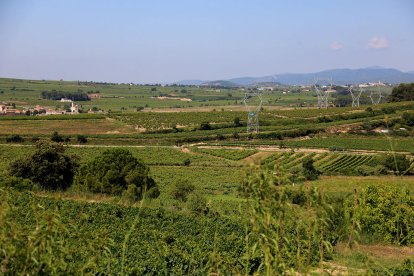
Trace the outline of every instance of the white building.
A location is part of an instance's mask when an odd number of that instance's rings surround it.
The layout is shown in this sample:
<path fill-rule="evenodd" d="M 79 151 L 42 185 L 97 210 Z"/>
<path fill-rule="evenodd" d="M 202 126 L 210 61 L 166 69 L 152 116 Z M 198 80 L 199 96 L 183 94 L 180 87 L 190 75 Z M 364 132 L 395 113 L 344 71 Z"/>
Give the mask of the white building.
<path fill-rule="evenodd" d="M 75 114 L 79 113 L 79 105 L 78 105 L 73 102 L 72 102 L 70 110 L 71 110 L 71 114 Z"/>
<path fill-rule="evenodd" d="M 61 98 L 60 102 L 73 102 L 71 99 L 63 98 Z"/>

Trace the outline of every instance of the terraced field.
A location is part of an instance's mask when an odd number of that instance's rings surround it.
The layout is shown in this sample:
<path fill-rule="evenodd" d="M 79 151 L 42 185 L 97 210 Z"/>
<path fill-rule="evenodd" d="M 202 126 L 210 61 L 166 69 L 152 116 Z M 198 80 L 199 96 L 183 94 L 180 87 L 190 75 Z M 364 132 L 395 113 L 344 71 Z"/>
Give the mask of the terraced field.
<path fill-rule="evenodd" d="M 338 153 L 315 153 L 293 152 L 281 152 L 273 154 L 261 162 L 272 167 L 280 168 L 284 170 L 290 170 L 296 167 L 300 167 L 304 158 L 313 158 L 315 167 L 324 174 L 349 175 L 356 174 L 356 169 L 361 166 L 366 165 L 373 165 L 375 160 L 380 157 L 375 154 L 360 154 Z M 414 163 L 411 167 L 414 168 Z"/>

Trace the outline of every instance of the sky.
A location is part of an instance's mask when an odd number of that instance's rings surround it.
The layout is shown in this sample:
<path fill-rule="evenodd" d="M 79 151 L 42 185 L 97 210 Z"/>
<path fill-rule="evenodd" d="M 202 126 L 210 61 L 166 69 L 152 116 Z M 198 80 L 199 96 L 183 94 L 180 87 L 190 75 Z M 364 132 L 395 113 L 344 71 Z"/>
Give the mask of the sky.
<path fill-rule="evenodd" d="M 241 0 L 124 0 L 120 1 L 88 0 L 0 0 L 0 77 L 146 83 L 163 83 L 191 79 L 213 80 L 247 76 L 265 76 L 283 73 L 304 73 L 336 68 L 360 68 L 378 66 L 406 71 L 414 71 L 414 1 L 410 0 Z"/>

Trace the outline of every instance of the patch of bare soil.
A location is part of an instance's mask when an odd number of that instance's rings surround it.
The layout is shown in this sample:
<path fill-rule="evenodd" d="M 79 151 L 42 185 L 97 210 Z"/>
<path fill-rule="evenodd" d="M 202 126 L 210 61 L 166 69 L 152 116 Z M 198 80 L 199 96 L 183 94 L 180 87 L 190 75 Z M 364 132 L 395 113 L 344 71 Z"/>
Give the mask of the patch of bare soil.
<path fill-rule="evenodd" d="M 249 156 L 244 159 L 243 160 L 244 163 L 249 164 L 259 164 L 261 160 L 263 160 L 268 157 L 272 154 L 274 153 L 266 151 L 261 151 Z"/>
<path fill-rule="evenodd" d="M 395 246 L 385 245 L 359 245 L 355 248 L 361 252 L 365 253 L 374 257 L 380 258 L 397 259 L 402 259 L 414 256 L 414 247 Z"/>

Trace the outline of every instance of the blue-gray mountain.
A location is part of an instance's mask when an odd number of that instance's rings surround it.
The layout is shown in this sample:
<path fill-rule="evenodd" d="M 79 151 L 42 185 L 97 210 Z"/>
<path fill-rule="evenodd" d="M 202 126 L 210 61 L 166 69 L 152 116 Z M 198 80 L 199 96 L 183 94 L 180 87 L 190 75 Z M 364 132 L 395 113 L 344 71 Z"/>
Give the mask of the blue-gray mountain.
<path fill-rule="evenodd" d="M 395 84 L 401 83 L 414 82 L 414 71 L 408 72 L 403 72 L 397 69 L 383 68 L 375 66 L 361 69 L 336 69 L 328 70 L 312 73 L 291 73 L 279 74 L 261 77 L 242 77 L 219 81 L 201 81 L 197 80 L 197 82 L 185 81 L 177 82 L 177 84 L 209 85 L 213 86 L 223 84 L 233 84 L 231 86 L 246 86 L 253 85 L 256 83 L 278 83 L 288 85 L 307 85 L 312 84 L 316 78 L 332 79 L 333 83 L 343 85 L 348 84 L 374 82 L 380 81 Z"/>

